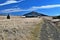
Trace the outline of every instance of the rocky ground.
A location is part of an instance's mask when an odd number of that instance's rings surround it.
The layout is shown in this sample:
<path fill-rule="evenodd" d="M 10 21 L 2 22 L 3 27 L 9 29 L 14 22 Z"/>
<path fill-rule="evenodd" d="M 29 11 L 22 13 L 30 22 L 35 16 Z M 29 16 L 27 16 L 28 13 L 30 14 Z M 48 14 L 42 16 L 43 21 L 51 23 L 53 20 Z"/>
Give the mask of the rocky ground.
<path fill-rule="evenodd" d="M 0 40 L 60 40 L 60 32 L 58 27 L 56 26 L 55 25 L 55 24 L 50 21 L 47 20 L 42 18 L 20 18 L 18 19 L 8 19 L 0 20 Z"/>

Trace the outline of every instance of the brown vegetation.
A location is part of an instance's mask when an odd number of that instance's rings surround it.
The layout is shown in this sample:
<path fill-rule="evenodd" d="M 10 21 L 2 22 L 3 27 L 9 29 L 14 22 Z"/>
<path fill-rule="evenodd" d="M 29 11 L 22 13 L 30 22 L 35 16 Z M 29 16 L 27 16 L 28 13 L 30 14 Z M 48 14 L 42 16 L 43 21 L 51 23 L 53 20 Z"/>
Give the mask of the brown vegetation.
<path fill-rule="evenodd" d="M 22 18 L 18 16 L 16 17 L 11 16 L 11 19 L 6 19 L 6 17 L 3 18 L 3 15 L 0 20 L 0 40 L 51 40 L 49 39 L 53 40 L 57 39 L 56 40 L 60 40 L 59 37 L 60 39 L 59 35 L 60 36 L 58 28 L 55 26 L 55 24 L 50 21 L 47 20 L 43 18 Z M 53 37 L 51 36 L 52 34 L 53 36 Z M 48 34 L 49 34 L 49 35 L 48 36 Z M 55 35 L 56 36 L 54 36 L 54 35 Z M 57 38 L 57 37 L 58 37 L 59 38 Z"/>

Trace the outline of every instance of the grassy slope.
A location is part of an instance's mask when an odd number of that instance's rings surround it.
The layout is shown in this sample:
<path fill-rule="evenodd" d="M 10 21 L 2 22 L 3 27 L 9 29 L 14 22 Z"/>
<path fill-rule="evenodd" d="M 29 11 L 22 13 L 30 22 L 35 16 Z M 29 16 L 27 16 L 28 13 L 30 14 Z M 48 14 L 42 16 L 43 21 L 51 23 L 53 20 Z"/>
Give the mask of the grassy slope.
<path fill-rule="evenodd" d="M 50 30 L 51 31 L 51 29 L 48 23 L 44 21 L 44 19 L 41 18 L 19 18 L 19 19 L 10 19 L 10 20 L 4 19 L 4 20 L 0 20 L 0 40 L 40 40 L 40 38 L 42 36 L 42 38 L 45 38 L 43 37 L 44 35 L 43 33 L 44 33 L 44 31 L 41 31 L 41 30 L 45 30 L 45 28 L 44 27 L 46 27 L 46 31 L 45 32 L 48 30 Z M 53 31 L 55 31 L 55 29 L 52 29 Z M 47 29 L 47 27 L 49 27 L 49 29 Z M 41 32 L 43 35 L 41 35 Z M 46 38 L 44 39 L 43 40 L 45 40 Z M 53 26 L 52 28 L 54 28 Z M 43 29 L 44 28 L 44 29 Z M 42 39 L 41 39 L 42 40 Z"/>
<path fill-rule="evenodd" d="M 42 20 L 40 18 L 19 18 L 19 19 L 10 19 L 10 20 L 9 19 L 0 20 L 0 38 L 1 40 L 34 40 L 34 39 L 36 40 L 35 36 L 37 36 L 38 33 L 40 32 L 38 32 L 39 30 L 40 29 L 39 24 L 40 24 L 40 20 Z M 32 32 L 34 32 L 32 33 Z M 35 33 L 33 34 L 33 33 Z M 36 31 L 36 32 L 35 32 Z"/>

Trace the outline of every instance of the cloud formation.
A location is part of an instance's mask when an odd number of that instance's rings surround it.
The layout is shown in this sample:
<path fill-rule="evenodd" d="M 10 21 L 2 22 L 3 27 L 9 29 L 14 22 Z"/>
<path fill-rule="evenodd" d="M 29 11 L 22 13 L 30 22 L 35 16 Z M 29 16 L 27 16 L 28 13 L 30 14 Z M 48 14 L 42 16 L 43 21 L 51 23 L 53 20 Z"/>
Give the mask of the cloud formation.
<path fill-rule="evenodd" d="M 14 3 L 18 3 L 24 1 L 24 0 L 17 1 L 15 0 L 9 0 L 4 3 L 0 4 L 0 6 L 6 5 Z"/>
<path fill-rule="evenodd" d="M 18 8 L 13 8 L 2 10 L 1 9 L 0 13 L 7 13 L 16 12 L 27 11 L 32 11 L 40 9 L 46 9 L 53 8 L 60 7 L 60 4 L 55 4 L 57 5 L 52 5 L 40 6 L 34 6 L 30 8 L 26 9 L 22 9 L 17 7 Z"/>
<path fill-rule="evenodd" d="M 0 10 L 0 13 L 9 13 L 16 12 L 27 11 L 33 11 L 31 9 L 27 9 L 15 8 L 9 8 L 11 9 Z"/>
<path fill-rule="evenodd" d="M 27 9 L 23 9 L 16 7 L 17 8 L 12 8 L 8 9 L 0 10 L 0 13 L 6 13 L 17 12 L 28 11 L 32 11 L 36 9 L 31 8 Z"/>
<path fill-rule="evenodd" d="M 39 9 L 43 9 L 52 8 L 60 7 L 60 4 L 54 4 L 56 5 L 51 5 L 39 6 L 35 6 L 31 8 Z"/>
<path fill-rule="evenodd" d="M 1 13 L 6 13 L 15 12 L 26 11 L 19 8 L 11 8 L 9 9 L 1 10 Z"/>

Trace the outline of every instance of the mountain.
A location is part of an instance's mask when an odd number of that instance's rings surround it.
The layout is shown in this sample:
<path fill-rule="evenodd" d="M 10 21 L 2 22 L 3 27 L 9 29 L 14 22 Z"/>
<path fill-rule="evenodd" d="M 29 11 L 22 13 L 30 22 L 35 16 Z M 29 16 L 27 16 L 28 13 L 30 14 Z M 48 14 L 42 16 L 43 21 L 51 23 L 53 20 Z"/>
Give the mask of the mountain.
<path fill-rule="evenodd" d="M 58 16 L 53 16 L 53 19 L 60 19 L 60 15 Z"/>
<path fill-rule="evenodd" d="M 1 14 L 0 15 L 1 16 L 7 16 L 8 14 L 3 13 Z"/>
<path fill-rule="evenodd" d="M 9 14 L 11 16 L 22 16 L 20 14 L 15 12 L 16 13 L 1 13 L 0 16 L 7 16 Z"/>
<path fill-rule="evenodd" d="M 32 11 L 33 12 L 25 13 L 23 16 L 24 16 L 28 15 L 29 16 L 49 16 L 41 13 L 40 13 Z M 25 12 L 21 13 L 22 12 L 16 12 L 14 13 L 0 13 L 0 16 L 7 16 L 9 14 L 13 16 L 22 16 L 22 14 Z"/>
<path fill-rule="evenodd" d="M 22 16 L 49 16 L 41 13 L 40 13 L 32 11 L 32 12 L 27 13 Z"/>

